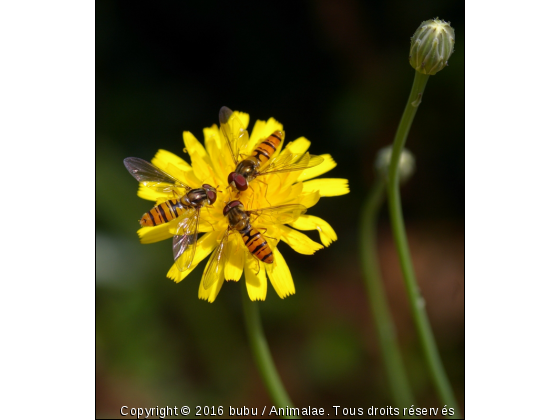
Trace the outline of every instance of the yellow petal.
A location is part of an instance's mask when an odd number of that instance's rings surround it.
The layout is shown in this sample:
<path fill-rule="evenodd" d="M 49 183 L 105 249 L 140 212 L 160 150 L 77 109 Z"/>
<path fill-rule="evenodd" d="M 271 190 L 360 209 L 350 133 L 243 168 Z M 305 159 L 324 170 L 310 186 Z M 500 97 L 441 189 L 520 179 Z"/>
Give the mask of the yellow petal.
<path fill-rule="evenodd" d="M 152 243 L 171 238 L 176 230 L 179 219 L 175 219 L 171 221 L 154 227 L 144 227 L 140 228 L 137 232 L 141 243 L 144 244 Z"/>
<path fill-rule="evenodd" d="M 196 153 L 190 154 L 192 160 L 193 170 L 196 177 L 201 181 L 197 187 L 198 187 L 203 183 L 207 183 L 214 184 L 213 178 L 213 172 L 209 163 L 205 161 L 205 160 L 200 154 Z"/>
<path fill-rule="evenodd" d="M 335 178 L 331 179 L 326 178 L 322 178 L 304 182 L 303 192 L 318 191 L 322 197 L 336 196 L 343 195 L 349 193 L 348 180 L 346 179 Z"/>
<path fill-rule="evenodd" d="M 198 154 L 203 158 L 207 158 L 208 156 L 204 147 L 196 138 L 190 131 L 183 132 L 183 136 L 186 152 L 192 157 L 193 154 Z"/>
<path fill-rule="evenodd" d="M 263 266 L 266 263 L 259 262 L 253 257 L 247 257 L 245 263 L 245 267 L 244 274 L 245 272 L 246 285 L 249 297 L 252 301 L 259 300 L 265 301 L 267 289 L 266 270 Z"/>
<path fill-rule="evenodd" d="M 265 264 L 266 271 L 273 287 L 281 299 L 294 294 L 295 294 L 295 288 L 289 268 L 280 252 L 275 248 L 273 252 L 274 260 L 272 264 Z"/>
<path fill-rule="evenodd" d="M 200 188 L 201 186 L 204 182 L 196 176 L 195 172 L 191 167 L 191 170 L 183 172 L 186 182 L 186 184 L 192 188 Z"/>
<path fill-rule="evenodd" d="M 300 197 L 299 203 L 303 205 L 308 209 L 314 206 L 319 200 L 321 196 L 319 192 L 320 191 L 314 191 L 304 194 L 302 193 Z"/>
<path fill-rule="evenodd" d="M 301 137 L 291 142 L 286 145 L 285 150 L 286 152 L 293 153 L 303 153 L 307 151 L 311 144 L 311 142 L 304 137 Z"/>
<path fill-rule="evenodd" d="M 303 183 L 300 182 L 293 185 L 285 185 L 283 190 L 279 191 L 275 193 L 274 198 L 281 197 L 283 201 L 279 202 L 275 202 L 275 204 L 287 204 L 298 203 L 300 202 L 303 189 Z"/>
<path fill-rule="evenodd" d="M 314 167 L 306 169 L 302 172 L 298 178 L 298 181 L 303 181 L 314 178 L 323 174 L 333 169 L 337 165 L 336 163 L 330 154 L 324 154 L 320 156 L 326 159 L 320 164 Z"/>
<path fill-rule="evenodd" d="M 249 114 L 238 111 L 233 111 L 233 115 L 237 117 L 241 123 L 243 128 L 246 129 L 248 128 L 250 117 L 249 119 Z"/>
<path fill-rule="evenodd" d="M 238 281 L 243 273 L 243 271 L 245 256 L 245 248 L 240 242 L 240 236 L 234 232 L 229 238 L 226 250 L 225 261 L 226 266 L 225 269 L 225 278 L 228 282 L 229 280 Z"/>
<path fill-rule="evenodd" d="M 208 150 L 208 146 L 207 142 L 212 138 L 218 149 L 222 150 L 225 145 L 222 142 L 222 138 L 220 135 L 220 128 L 215 124 L 210 127 L 203 129 L 203 133 L 205 141 L 205 145 L 207 152 Z M 212 160 L 213 161 L 217 157 L 208 152 Z"/>
<path fill-rule="evenodd" d="M 333 241 L 337 240 L 337 236 L 335 232 L 329 224 L 324 220 L 314 216 L 308 215 L 301 215 L 295 222 L 290 224 L 295 228 L 302 230 L 312 230 L 317 229 L 320 235 L 321 241 L 325 247 L 328 247 Z"/>
<path fill-rule="evenodd" d="M 173 177 L 186 184 L 192 188 L 198 188 L 198 186 L 188 185 L 187 178 L 185 172 L 188 172 L 182 170 L 178 167 L 172 163 L 166 163 L 168 164 L 160 169 L 162 169 L 166 172 Z M 191 167 L 188 171 L 192 171 Z"/>
<path fill-rule="evenodd" d="M 211 166 L 211 161 L 206 151 L 200 142 L 195 137 L 191 132 L 184 132 L 183 135 L 185 146 L 191 158 L 192 166 L 195 174 L 200 180 L 204 180 L 210 178 L 211 174 L 209 170 Z"/>
<path fill-rule="evenodd" d="M 193 171 L 190 165 L 178 156 L 166 150 L 160 149 L 152 160 L 153 164 L 176 178 L 180 181 L 191 187 L 196 188 L 199 186 L 198 181 L 191 176 Z M 158 192 L 144 185 L 139 185 L 138 196 L 141 198 L 152 201 L 167 200 L 173 198 L 177 198 L 173 194 L 169 193 Z M 191 182 L 196 180 L 196 182 Z M 181 189 L 180 191 L 185 191 Z"/>
<path fill-rule="evenodd" d="M 184 160 L 180 157 L 170 152 L 163 149 L 159 149 L 151 162 L 156 166 L 161 169 L 165 170 L 168 163 L 170 163 L 182 170 L 185 171 L 192 169 L 190 165 Z"/>
<path fill-rule="evenodd" d="M 216 124 L 212 124 L 212 127 L 207 127 L 202 130 L 204 134 L 204 148 L 205 146 L 208 151 L 208 147 L 206 143 L 209 139 L 213 137 L 216 142 L 216 144 L 221 151 L 224 146 L 222 142 L 222 138 L 220 135 L 220 129 Z M 214 161 L 214 156 L 210 155 L 210 156 Z"/>
<path fill-rule="evenodd" d="M 203 129 L 206 149 L 211 159 L 212 165 L 213 168 L 218 180 L 221 180 L 221 185 L 225 185 L 225 179 L 227 179 L 227 175 L 235 169 L 235 163 L 232 158 L 227 144 L 218 126 L 214 125 L 212 127 Z"/>
<path fill-rule="evenodd" d="M 226 204 L 221 201 L 217 200 L 213 206 L 204 206 L 200 211 L 199 232 L 208 232 L 217 230 L 223 232 L 227 227 L 227 219 L 224 218 L 222 209 Z"/>
<path fill-rule="evenodd" d="M 285 178 L 284 183 L 288 185 L 290 185 L 295 184 L 300 176 L 304 171 L 305 170 L 301 169 L 299 170 L 291 171 L 284 174 Z M 308 162 L 310 157 L 308 152 L 306 152 L 302 160 L 304 160 Z"/>
<path fill-rule="evenodd" d="M 307 236 L 300 232 L 283 225 L 278 225 L 278 228 L 282 235 L 280 239 L 287 243 L 291 247 L 297 252 L 303 254 L 308 255 L 312 255 L 318 250 L 323 248 L 322 245 L 312 240 Z"/>
<path fill-rule="evenodd" d="M 223 284 L 224 280 L 224 270 L 221 270 L 219 279 L 210 287 L 208 289 L 204 289 L 202 280 L 200 283 L 198 294 L 199 299 L 206 300 L 211 303 L 215 300 Z"/>
<path fill-rule="evenodd" d="M 156 201 L 162 199 L 169 199 L 169 195 L 168 193 L 158 192 L 150 188 L 140 184 L 139 188 L 138 193 L 137 193 L 139 197 L 147 200 L 154 201 Z"/>
<path fill-rule="evenodd" d="M 232 163 L 232 160 L 229 156 L 229 152 L 226 156 L 219 148 L 217 142 L 219 138 L 218 132 L 210 136 L 205 130 L 205 144 L 207 151 L 211 158 L 213 171 L 219 180 L 224 180 L 222 185 L 224 185 L 227 178 L 228 172 L 226 175 L 226 171 L 233 168 L 233 164 L 226 165 L 225 157 L 228 163 Z"/>
<path fill-rule="evenodd" d="M 198 240 L 197 245 L 196 252 L 194 256 L 192 264 L 190 268 L 182 272 L 178 270 L 175 264 L 171 267 L 166 276 L 171 279 L 177 283 L 184 279 L 187 275 L 191 273 L 201 261 L 207 257 L 217 245 L 218 231 L 205 234 L 202 238 Z"/>

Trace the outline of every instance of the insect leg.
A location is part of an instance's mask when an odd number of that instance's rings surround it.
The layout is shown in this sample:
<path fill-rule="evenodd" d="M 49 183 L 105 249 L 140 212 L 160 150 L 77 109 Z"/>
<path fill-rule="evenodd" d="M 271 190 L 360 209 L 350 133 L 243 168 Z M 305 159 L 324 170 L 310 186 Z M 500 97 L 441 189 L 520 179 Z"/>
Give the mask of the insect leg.
<path fill-rule="evenodd" d="M 265 190 L 264 197 L 267 202 L 270 205 L 268 206 L 272 206 L 272 205 L 268 199 L 267 200 L 268 185 L 267 183 L 263 181 L 258 179 L 259 178 L 255 178 L 256 181 L 260 182 L 265 185 Z"/>
<path fill-rule="evenodd" d="M 215 231 L 214 226 L 215 225 L 208 220 L 205 221 L 210 224 L 212 228 L 213 231 Z"/>
<path fill-rule="evenodd" d="M 253 254 L 253 258 L 255 258 L 257 266 L 257 269 L 256 276 L 258 276 L 260 272 L 260 262 Z"/>
<path fill-rule="evenodd" d="M 251 203 L 250 208 L 253 208 L 255 194 L 255 191 L 251 185 L 249 183 L 248 188 L 250 188 L 252 190 L 253 194 L 251 196 Z"/>

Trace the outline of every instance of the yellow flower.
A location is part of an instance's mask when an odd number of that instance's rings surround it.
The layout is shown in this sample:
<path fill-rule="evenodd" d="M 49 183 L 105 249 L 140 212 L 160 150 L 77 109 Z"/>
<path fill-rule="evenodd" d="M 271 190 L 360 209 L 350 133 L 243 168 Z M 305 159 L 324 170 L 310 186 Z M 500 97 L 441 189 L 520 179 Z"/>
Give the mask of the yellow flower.
<path fill-rule="evenodd" d="M 319 165 L 299 171 L 265 174 L 251 181 L 247 190 L 237 193 L 227 186 L 228 175 L 236 169 L 226 139 L 218 125 L 204 129 L 204 146 L 189 132 L 184 132 L 185 151 L 190 155 L 191 165 L 175 154 L 160 149 L 151 162 L 188 186 L 198 188 L 203 184 L 209 184 L 218 188 L 217 199 L 213 205 L 203 207 L 200 212 L 199 237 L 191 267 L 181 272 L 174 263 L 166 276 L 177 282 L 181 281 L 218 246 L 225 234 L 229 234 L 224 256 L 224 268 L 207 289 L 201 280 L 199 291 L 199 298 L 214 302 L 225 280 L 238 281 L 244 271 L 248 293 L 251 300 L 264 300 L 267 292 L 267 275 L 275 290 L 281 298 L 294 294 L 295 288 L 289 268 L 277 247 L 278 241 L 283 241 L 299 253 L 309 255 L 337 240 L 337 235 L 327 222 L 315 216 L 304 214 L 288 225 L 282 224 L 272 224 L 258 218 L 252 222 L 253 227 L 261 231 L 272 249 L 274 261 L 269 264 L 260 262 L 250 254 L 239 233 L 234 230 L 228 230 L 228 220 L 223 211 L 226 204 L 232 200 L 239 200 L 247 211 L 277 206 L 299 204 L 308 209 L 314 206 L 321 197 L 343 195 L 349 192 L 347 179 L 312 179 L 334 168 L 336 164 L 329 154 L 321 155 L 324 159 Z M 283 130 L 282 124 L 272 118 L 267 121 L 256 121 L 244 152 L 249 153 L 261 142 L 274 132 Z M 172 237 L 176 233 L 178 219 L 153 227 L 142 227 L 138 232 L 141 243 L 152 243 Z M 171 193 L 156 191 L 141 184 L 138 194 L 141 198 L 154 201 L 158 204 L 175 197 Z M 286 145 L 282 151 L 280 146 L 273 156 L 279 153 L 305 153 L 311 144 L 304 136 Z M 249 123 L 249 114 L 235 111 L 232 115 L 237 118 L 245 131 Z M 299 230 L 318 230 L 322 245 L 312 240 Z"/>

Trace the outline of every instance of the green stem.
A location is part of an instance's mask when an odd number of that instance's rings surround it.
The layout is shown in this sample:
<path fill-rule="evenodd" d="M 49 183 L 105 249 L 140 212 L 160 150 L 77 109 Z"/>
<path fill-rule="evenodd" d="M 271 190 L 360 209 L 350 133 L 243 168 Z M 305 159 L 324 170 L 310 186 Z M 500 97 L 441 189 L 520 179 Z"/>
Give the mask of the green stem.
<path fill-rule="evenodd" d="M 398 407 L 410 407 L 414 402 L 414 398 L 406 376 L 404 366 L 396 337 L 395 330 L 386 298 L 379 267 L 379 263 L 376 243 L 377 231 L 376 227 L 378 215 L 385 195 L 385 183 L 379 178 L 367 198 L 361 214 L 360 228 L 360 256 L 362 269 L 369 298 L 373 321 L 376 327 L 385 368 L 386 368 L 389 386 L 394 402 Z"/>
<path fill-rule="evenodd" d="M 430 76 L 415 72 L 415 77 L 408 101 L 395 136 L 388 175 L 387 189 L 390 219 L 408 297 L 415 325 L 432 379 L 435 385 L 437 393 L 442 403 L 455 409 L 455 418 L 461 418 L 460 410 L 454 397 L 453 392 L 441 361 L 425 308 L 425 302 L 418 287 L 408 246 L 401 206 L 399 184 L 398 162 L 406 141 L 412 122 L 422 98 L 423 92 Z"/>
<path fill-rule="evenodd" d="M 242 287 L 243 307 L 247 332 L 250 344 L 257 367 L 263 380 L 274 405 L 278 408 L 294 407 L 287 393 L 277 372 L 265 337 L 260 318 L 258 306 L 258 302 L 252 302 L 249 298 L 246 290 Z M 297 416 L 283 416 L 283 418 L 292 418 L 297 419 Z"/>

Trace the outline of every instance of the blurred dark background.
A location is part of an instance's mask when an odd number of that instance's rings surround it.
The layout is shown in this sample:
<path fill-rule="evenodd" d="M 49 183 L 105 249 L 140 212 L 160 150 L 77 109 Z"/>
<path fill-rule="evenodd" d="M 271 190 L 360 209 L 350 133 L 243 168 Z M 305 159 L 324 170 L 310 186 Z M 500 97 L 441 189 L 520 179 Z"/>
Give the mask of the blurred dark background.
<path fill-rule="evenodd" d="M 101 0 L 96 2 L 96 408 L 98 418 L 117 417 L 121 406 L 138 407 L 197 405 L 264 407 L 272 405 L 252 360 L 244 329 L 240 293 L 246 293 L 244 282 L 226 283 L 213 305 L 196 298 L 204 264 L 178 285 L 165 277 L 172 263 L 171 241 L 141 246 L 137 238 L 138 219 L 152 204 L 136 196 L 137 184 L 121 163 L 127 155 L 150 160 L 159 148 L 183 156 L 182 131 L 191 131 L 202 142 L 202 129 L 218 122 L 218 111 L 222 105 L 249 113 L 252 123 L 273 117 L 283 123 L 289 141 L 303 135 L 312 141 L 312 154 L 330 153 L 339 165 L 324 177 L 349 178 L 350 195 L 323 199 L 309 212 L 330 222 L 340 239 L 312 256 L 299 255 L 284 244 L 280 247 L 291 269 L 297 293 L 281 301 L 269 284 L 267 300 L 260 304 L 263 323 L 277 368 L 295 405 L 325 407 L 385 407 L 392 404 L 369 309 L 358 258 L 358 216 L 364 197 L 374 182 L 373 163 L 377 150 L 391 143 L 413 81 L 414 71 L 408 63 L 409 39 L 422 21 L 436 17 L 450 21 L 456 32 L 456 46 L 448 67 L 430 79 L 406 146 L 416 156 L 417 172 L 402 190 L 403 207 L 415 268 L 444 364 L 461 406 L 464 400 L 464 46 L 464 3 L 439 0 L 411 1 L 195 2 L 138 3 Z M 426 370 L 409 311 L 385 209 L 379 225 L 379 250 L 384 281 L 418 407 L 441 407 Z M 316 231 L 309 235 L 318 242 Z"/>

